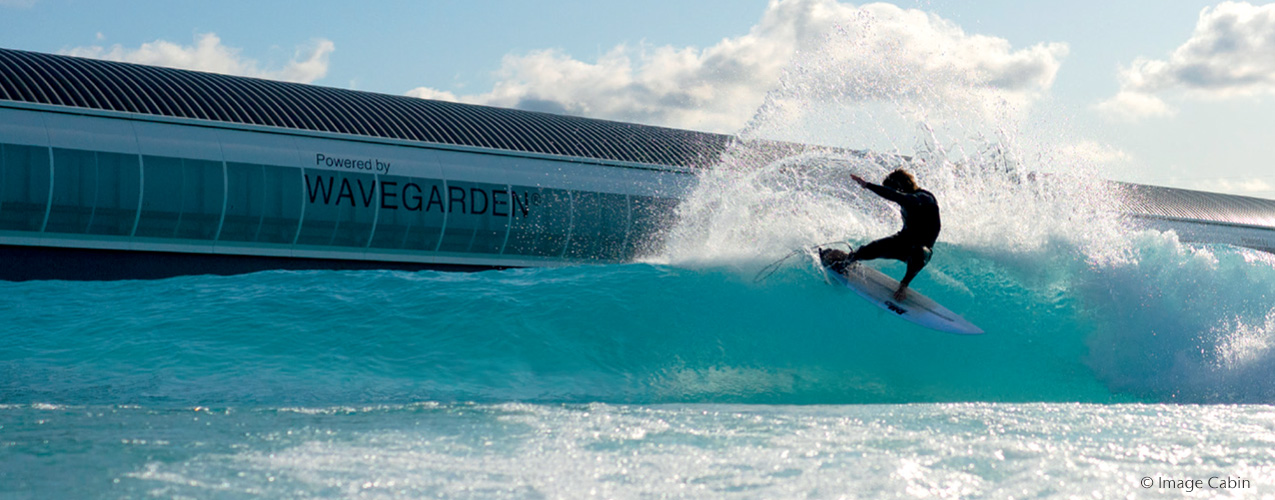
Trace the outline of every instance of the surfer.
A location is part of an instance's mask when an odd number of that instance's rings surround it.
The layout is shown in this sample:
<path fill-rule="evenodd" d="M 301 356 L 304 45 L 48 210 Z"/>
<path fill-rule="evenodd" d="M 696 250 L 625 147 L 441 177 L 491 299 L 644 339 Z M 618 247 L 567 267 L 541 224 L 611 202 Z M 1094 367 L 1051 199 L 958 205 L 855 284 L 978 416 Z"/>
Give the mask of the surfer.
<path fill-rule="evenodd" d="M 933 246 L 941 229 L 938 202 L 933 194 L 919 187 L 915 179 L 909 172 L 900 168 L 887 175 L 880 185 L 868 182 L 858 175 L 851 175 L 852 179 L 862 187 L 899 205 L 902 217 L 903 227 L 898 233 L 872 242 L 848 253 L 834 249 L 820 249 L 820 258 L 823 265 L 841 273 L 855 261 L 887 258 L 899 260 L 907 264 L 907 271 L 894 295 L 895 299 L 900 302 L 906 299 L 908 285 L 930 260 Z"/>

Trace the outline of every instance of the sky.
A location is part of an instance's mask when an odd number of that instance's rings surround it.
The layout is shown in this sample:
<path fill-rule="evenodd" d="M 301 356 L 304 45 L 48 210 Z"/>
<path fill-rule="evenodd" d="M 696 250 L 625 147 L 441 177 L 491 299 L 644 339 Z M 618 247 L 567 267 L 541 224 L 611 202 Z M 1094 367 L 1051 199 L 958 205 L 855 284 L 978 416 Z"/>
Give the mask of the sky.
<path fill-rule="evenodd" d="M 1181 0 L 959 1 L 900 0 L 886 3 L 854 3 L 832 0 L 646 0 L 642 2 L 461 0 L 336 2 L 330 1 L 0 0 L 0 47 L 160 65 L 393 94 L 560 113 L 698 130 L 912 154 L 925 127 L 1010 143 L 1030 167 L 1051 172 L 1088 167 L 1111 179 L 1275 199 L 1275 4 Z"/>

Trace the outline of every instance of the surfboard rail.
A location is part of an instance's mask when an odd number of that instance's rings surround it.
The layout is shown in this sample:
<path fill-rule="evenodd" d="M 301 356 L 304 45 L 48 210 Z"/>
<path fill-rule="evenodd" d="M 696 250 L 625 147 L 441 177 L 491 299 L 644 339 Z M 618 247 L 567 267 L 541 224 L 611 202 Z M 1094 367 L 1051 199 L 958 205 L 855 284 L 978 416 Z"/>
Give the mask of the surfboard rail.
<path fill-rule="evenodd" d="M 924 327 L 939 331 L 965 335 L 976 335 L 985 333 L 982 329 L 928 297 L 913 289 L 909 289 L 905 301 L 896 301 L 893 296 L 899 285 L 898 281 L 869 266 L 857 262 L 847 267 L 843 273 L 822 265 L 825 274 L 838 283 L 852 290 L 857 294 L 875 305 L 901 318 Z"/>

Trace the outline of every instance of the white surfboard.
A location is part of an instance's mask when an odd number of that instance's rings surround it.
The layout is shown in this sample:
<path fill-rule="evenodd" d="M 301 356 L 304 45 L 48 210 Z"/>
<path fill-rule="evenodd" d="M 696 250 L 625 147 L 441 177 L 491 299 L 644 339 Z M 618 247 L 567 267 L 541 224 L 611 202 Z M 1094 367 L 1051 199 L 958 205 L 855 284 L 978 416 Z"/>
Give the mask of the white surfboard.
<path fill-rule="evenodd" d="M 984 334 L 983 330 L 929 298 L 910 288 L 905 301 L 899 302 L 892 298 L 900 283 L 877 270 L 860 263 L 854 263 L 847 268 L 844 275 L 824 266 L 825 273 L 837 282 L 851 289 L 864 298 L 894 315 L 922 326 L 936 330 L 959 334 Z"/>

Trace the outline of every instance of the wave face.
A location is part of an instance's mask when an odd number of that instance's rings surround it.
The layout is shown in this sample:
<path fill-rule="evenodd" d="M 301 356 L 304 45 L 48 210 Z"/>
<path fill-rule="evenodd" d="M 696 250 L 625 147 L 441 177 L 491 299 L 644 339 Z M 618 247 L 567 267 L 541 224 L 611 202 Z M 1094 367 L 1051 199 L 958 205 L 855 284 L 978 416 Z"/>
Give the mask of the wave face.
<path fill-rule="evenodd" d="M 748 167 L 750 151 L 742 150 L 708 175 L 684 206 L 662 262 L 694 269 L 730 268 L 743 275 L 792 248 L 824 241 L 858 246 L 898 230 L 898 215 L 891 205 L 853 184 L 850 173 L 877 180 L 897 166 L 907 166 L 941 202 L 944 228 L 931 263 L 912 286 L 982 327 L 988 335 L 970 339 L 924 333 L 876 312 L 850 294 L 825 293 L 831 304 L 793 300 L 772 328 L 791 320 L 795 331 L 838 331 L 850 335 L 828 340 L 846 361 L 832 378 L 858 385 L 838 396 L 850 401 L 1045 400 L 1111 401 L 1268 402 L 1275 400 L 1275 275 L 1272 254 L 1230 246 L 1184 244 L 1175 233 L 1141 229 L 1113 209 L 1118 194 L 1094 175 L 1082 171 L 1057 175 L 1027 175 L 1022 164 L 977 155 L 953 161 L 941 156 L 906 159 L 851 155 L 812 154 L 785 159 L 761 168 Z M 819 282 L 811 261 L 758 285 L 768 290 Z M 902 263 L 880 260 L 874 264 L 897 278 L 903 275 Z M 776 302 L 800 291 L 777 292 Z"/>
<path fill-rule="evenodd" d="M 269 272 L 233 277 L 194 276 L 159 281 L 3 283 L 0 328 L 0 400 L 10 403 L 189 405 L 317 405 L 423 401 L 483 401 L 654 403 L 693 402 L 788 404 L 948 401 L 1082 401 L 1275 402 L 1275 308 L 1275 261 L 1268 255 L 1227 247 L 1205 248 L 1182 245 L 1171 233 L 1135 233 L 1120 258 L 1102 262 L 1057 246 L 1009 256 L 971 245 L 939 244 L 934 260 L 913 286 L 985 328 L 986 335 L 971 337 L 932 332 L 888 316 L 847 290 L 824 284 L 810 261 L 792 262 L 759 284 L 752 279 L 762 260 L 715 267 L 639 264 L 496 271 L 471 274 L 384 272 Z M 901 264 L 884 264 L 887 273 L 901 274 Z"/>

